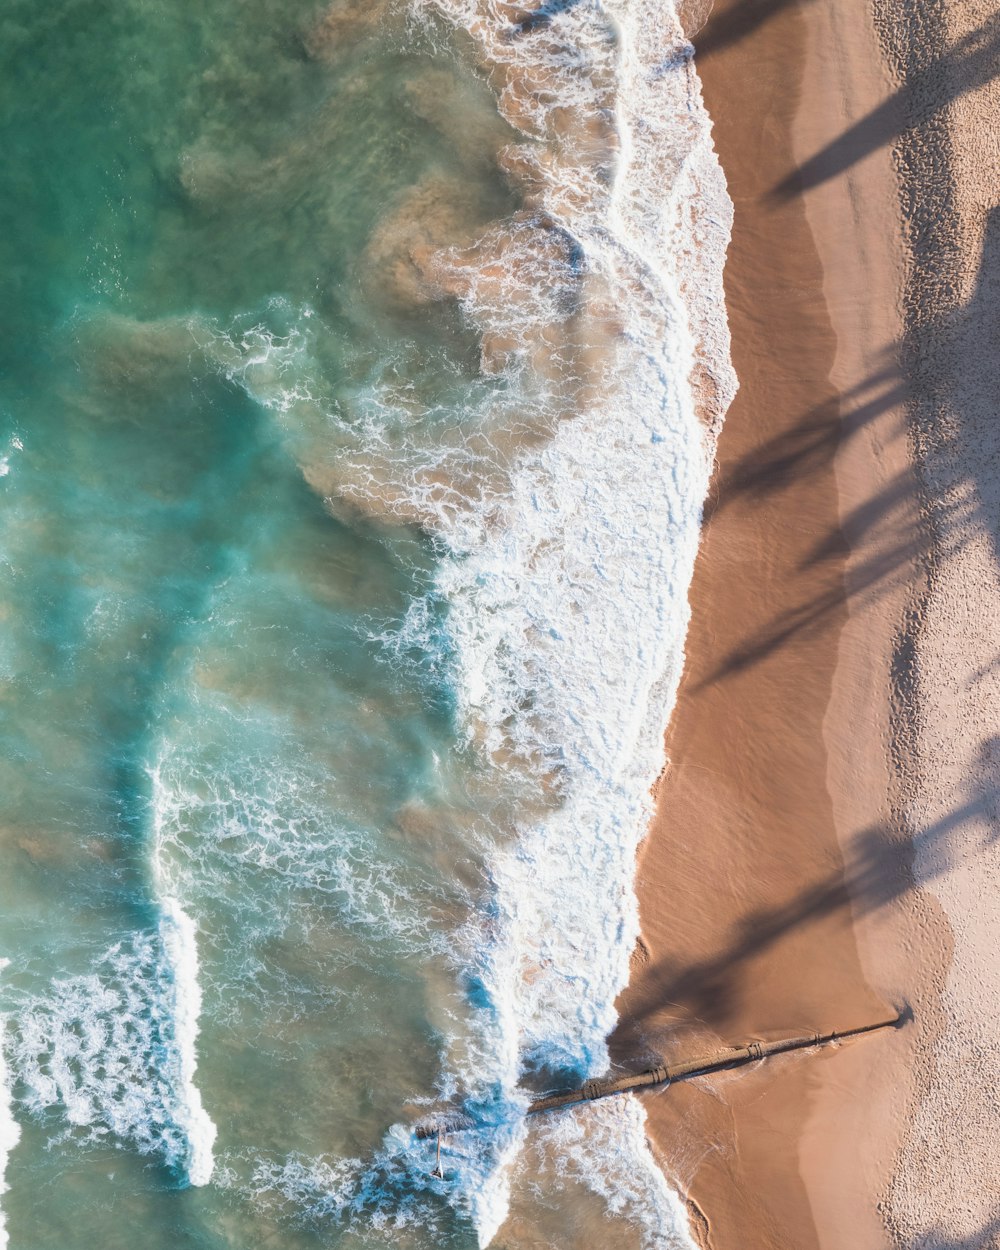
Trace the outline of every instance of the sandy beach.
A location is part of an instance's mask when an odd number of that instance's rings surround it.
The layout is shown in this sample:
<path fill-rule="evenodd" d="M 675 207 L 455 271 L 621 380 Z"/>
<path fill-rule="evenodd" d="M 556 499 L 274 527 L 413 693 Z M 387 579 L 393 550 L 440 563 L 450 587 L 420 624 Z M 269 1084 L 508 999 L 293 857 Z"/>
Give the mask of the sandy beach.
<path fill-rule="evenodd" d="M 740 390 L 723 431 L 694 584 L 685 676 L 670 728 L 654 826 L 638 861 L 642 938 L 613 1050 L 618 1061 L 697 1053 L 703 1044 L 852 1026 L 908 1001 L 916 1018 L 906 1030 L 647 1097 L 650 1135 L 666 1170 L 690 1198 L 694 1233 L 715 1249 L 996 1245 L 993 1149 L 1000 1111 L 980 1093 L 996 1081 L 995 1022 L 1000 995 L 989 936 L 995 929 L 997 856 L 996 647 L 996 440 L 989 384 L 997 345 L 995 176 L 998 157 L 995 88 L 997 25 L 985 4 L 749 3 L 719 3 L 693 43 L 736 215 L 725 285 Z"/>

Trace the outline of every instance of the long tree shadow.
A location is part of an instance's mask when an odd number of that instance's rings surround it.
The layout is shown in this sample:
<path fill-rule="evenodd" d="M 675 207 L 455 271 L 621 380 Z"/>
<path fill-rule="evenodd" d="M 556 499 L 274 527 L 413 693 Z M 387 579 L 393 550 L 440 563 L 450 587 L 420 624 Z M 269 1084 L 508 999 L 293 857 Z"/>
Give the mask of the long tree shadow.
<path fill-rule="evenodd" d="M 703 514 L 706 524 L 738 502 L 764 505 L 789 485 L 828 473 L 841 445 L 906 400 L 907 390 L 893 349 L 886 354 L 886 362 L 869 377 L 839 395 L 833 395 L 759 446 L 753 447 L 731 465 L 721 470 Z M 840 582 L 782 612 L 762 629 L 744 639 L 708 674 L 690 690 L 695 693 L 764 659 L 792 639 L 826 627 L 830 615 L 842 609 L 844 597 Z M 895 542 L 881 545 L 877 554 L 857 567 L 852 582 L 852 594 L 884 593 L 897 584 L 919 548 L 919 535 L 894 528 Z M 884 527 L 907 497 L 910 486 L 904 473 L 843 520 L 851 533 L 866 532 L 876 525 Z M 848 547 L 839 525 L 822 538 L 798 570 L 843 557 Z"/>
<path fill-rule="evenodd" d="M 879 148 L 893 143 L 905 129 L 926 124 L 942 112 L 956 99 L 985 85 L 1000 74 L 1000 12 L 992 15 L 976 30 L 960 39 L 951 47 L 908 74 L 902 86 L 891 96 L 820 151 L 796 168 L 773 189 L 774 196 L 786 199 L 820 185 L 841 174 Z"/>
<path fill-rule="evenodd" d="M 811 598 L 786 609 L 727 653 L 716 667 L 690 688 L 694 694 L 752 667 L 794 641 L 807 640 L 828 627 L 847 602 L 854 607 L 880 600 L 909 581 L 914 563 L 926 549 L 925 537 L 919 529 L 897 529 L 892 540 L 879 545 L 870 555 L 853 563 L 847 587 L 837 582 Z M 913 495 L 912 476 L 905 469 L 892 478 L 882 490 L 847 514 L 842 522 L 855 533 L 867 532 L 892 515 Z M 970 488 L 951 500 L 941 518 L 944 528 L 937 545 L 938 558 L 945 559 L 958 553 L 975 535 L 981 509 Z M 810 566 L 841 558 L 847 548 L 840 522 L 813 546 L 797 568 L 800 573 Z"/>
<path fill-rule="evenodd" d="M 783 430 L 759 446 L 753 448 L 719 474 L 703 513 L 705 522 L 709 522 L 739 499 L 766 500 L 794 478 L 826 470 L 842 442 L 866 427 L 905 400 L 907 392 L 896 363 L 892 361 L 863 382 L 809 410 L 788 429 Z M 879 393 L 858 404 L 859 397 L 877 389 Z M 842 416 L 841 409 L 844 402 L 852 406 L 848 416 Z"/>
<path fill-rule="evenodd" d="M 942 1227 L 933 1228 L 913 1239 L 907 1242 L 905 1250 L 997 1250 L 1000 1245 L 1000 1215 L 998 1215 L 969 1235 L 953 1235 Z"/>
<path fill-rule="evenodd" d="M 922 372 L 926 404 L 934 410 L 935 445 L 928 449 L 926 472 L 928 502 L 936 530 L 948 536 L 950 514 L 957 499 L 969 494 L 968 506 L 993 548 L 996 566 L 1000 570 L 1000 482 L 994 469 L 1000 450 L 1000 431 L 997 420 L 1000 334 L 1000 205 L 995 205 L 987 216 L 976 284 L 968 303 L 929 319 L 911 333 L 903 351 Z"/>
<path fill-rule="evenodd" d="M 720 13 L 713 14 L 703 32 L 695 38 L 696 54 L 700 61 L 746 38 L 784 11 L 799 5 L 802 0 L 743 0 Z"/>
<path fill-rule="evenodd" d="M 920 858 L 920 884 L 948 872 L 961 858 L 981 852 L 1000 836 L 995 825 L 997 799 L 992 782 L 1000 737 L 992 737 L 981 743 L 978 767 L 963 801 L 944 817 L 920 831 L 912 840 L 892 836 L 892 831 L 881 825 L 871 826 L 855 838 L 853 851 L 845 869 L 835 868 L 780 904 L 748 911 L 733 924 L 711 956 L 685 964 L 669 957 L 644 973 L 644 980 L 651 988 L 644 1001 L 629 1005 L 630 1030 L 666 1007 L 675 1007 L 713 1027 L 721 1026 L 738 1007 L 746 984 L 745 965 L 790 935 L 840 913 L 847 920 L 875 913 L 916 888 L 914 860 Z M 976 846 L 954 838 L 956 834 L 977 817 L 995 830 Z"/>
<path fill-rule="evenodd" d="M 893 379 L 887 370 L 878 376 L 888 387 L 877 397 L 856 408 L 846 423 L 840 422 L 833 402 L 805 415 L 793 428 L 748 454 L 719 481 L 718 498 L 705 509 L 708 520 L 741 495 L 761 500 L 778 491 L 792 476 L 812 473 L 827 467 L 841 442 L 909 395 L 911 375 L 925 409 L 931 412 L 936 447 L 926 447 L 917 467 L 922 480 L 924 528 L 894 524 L 890 539 L 872 547 L 872 554 L 853 561 L 846 589 L 836 584 L 778 614 L 761 629 L 742 640 L 693 688 L 695 693 L 761 662 L 795 639 L 804 639 L 827 627 L 846 601 L 852 608 L 882 600 L 910 577 L 916 561 L 929 561 L 934 569 L 943 569 L 971 545 L 985 537 L 992 547 L 995 567 L 1000 577 L 1000 482 L 992 468 L 1000 454 L 1000 431 L 996 422 L 997 348 L 1000 343 L 1000 209 L 997 205 L 988 216 L 977 283 L 968 304 L 930 318 L 909 332 L 897 349 L 907 377 Z M 905 469 L 888 481 L 881 490 L 841 518 L 810 550 L 798 566 L 800 571 L 844 556 L 846 533 L 863 539 L 896 515 L 912 495 L 915 480 Z M 978 679 L 1000 665 L 1000 652 L 977 671 Z M 845 392 L 848 403 L 857 396 Z"/>

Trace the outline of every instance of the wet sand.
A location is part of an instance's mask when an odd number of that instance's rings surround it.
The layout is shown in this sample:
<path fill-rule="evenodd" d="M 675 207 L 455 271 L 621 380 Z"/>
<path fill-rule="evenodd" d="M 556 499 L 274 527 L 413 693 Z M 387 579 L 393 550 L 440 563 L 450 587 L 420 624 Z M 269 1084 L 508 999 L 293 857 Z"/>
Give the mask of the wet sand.
<path fill-rule="evenodd" d="M 906 1000 L 917 1017 L 907 1029 L 647 1096 L 650 1137 L 666 1171 L 690 1198 L 695 1235 L 718 1250 L 883 1247 L 901 1230 L 898 1161 L 915 1108 L 923 1103 L 943 1025 L 941 995 L 954 947 L 945 911 L 923 882 L 908 821 L 917 787 L 919 720 L 914 676 L 933 552 L 905 402 L 916 379 L 904 374 L 912 333 L 904 320 L 907 262 L 892 154 L 908 101 L 890 72 L 865 0 L 721 0 L 694 42 L 715 138 L 737 212 L 725 286 L 740 390 L 723 430 L 694 583 L 685 675 L 667 739 L 668 766 L 658 787 L 656 819 L 640 856 L 637 879 L 643 938 L 611 1051 L 623 1066 L 654 1055 L 681 1057 L 715 1044 L 860 1025 Z"/>

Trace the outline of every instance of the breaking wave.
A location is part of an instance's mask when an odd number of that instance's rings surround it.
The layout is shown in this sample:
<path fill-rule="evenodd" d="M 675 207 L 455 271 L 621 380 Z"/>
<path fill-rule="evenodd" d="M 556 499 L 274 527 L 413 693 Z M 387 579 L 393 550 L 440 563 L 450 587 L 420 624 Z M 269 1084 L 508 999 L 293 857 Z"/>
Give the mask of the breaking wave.
<path fill-rule="evenodd" d="M 517 3 L 513 0 L 412 0 L 406 18 L 445 65 L 404 85 L 409 107 L 440 133 L 471 177 L 432 167 L 373 223 L 350 276 L 365 310 L 341 337 L 302 300 L 279 298 L 238 318 L 195 315 L 108 322 L 83 354 L 105 364 L 94 412 L 113 402 L 131 439 L 165 378 L 219 377 L 298 465 L 297 489 L 353 533 L 431 554 L 404 610 L 379 621 L 348 603 L 369 652 L 413 673 L 417 694 L 442 683 L 466 774 L 427 742 L 427 723 L 391 739 L 397 688 L 362 689 L 345 648 L 343 692 L 322 685 L 332 646 L 290 672 L 306 630 L 281 634 L 274 671 L 261 675 L 266 653 L 247 650 L 241 679 L 225 668 L 247 631 L 277 628 L 245 605 L 289 604 L 291 544 L 257 567 L 208 504 L 221 554 L 192 547 L 212 583 L 191 613 L 160 657 L 174 684 L 143 766 L 150 790 L 157 926 L 112 944 L 88 968 L 15 1001 L 4 1048 L 18 1104 L 76 1140 L 115 1142 L 158 1160 L 194 1186 L 212 1181 L 303 1223 L 445 1238 L 457 1214 L 486 1247 L 502 1227 L 525 1176 L 517 1162 L 534 1142 L 656 1250 L 688 1244 L 684 1211 L 647 1149 L 642 1108 L 632 1097 L 537 1124 L 524 1122 L 525 1087 L 573 1084 L 608 1067 L 607 1038 L 639 928 L 632 880 L 683 659 L 687 598 L 717 431 L 734 389 L 720 277 L 732 216 L 688 46 L 673 7 L 648 0 Z M 337 972 L 402 967 L 427 995 L 404 1023 L 439 1060 L 435 1094 L 461 1104 L 480 1129 L 449 1139 L 444 1177 L 432 1176 L 433 1148 L 401 1122 L 336 1155 L 298 1126 L 214 1160 L 216 1131 L 195 1083 L 202 989 L 194 917 L 211 952 L 202 975 L 212 1025 L 244 1008 L 270 950 L 324 933 L 323 968 L 302 994 L 376 996 L 368 985 L 340 990 Z M 323 62 L 355 39 L 391 38 L 392 5 L 337 3 L 303 42 L 303 54 Z M 249 145 L 241 183 L 205 139 L 182 159 L 181 190 L 205 207 L 254 181 Z M 385 805 L 402 770 L 370 780 L 370 744 L 412 755 L 402 810 Z M 496 97 L 488 117 L 467 107 L 458 62 Z M 470 184 L 501 171 L 511 212 Z M 17 1125 L 0 1101 L 0 1165 L 17 1139 Z M 278 968 L 256 1005 L 281 1014 L 270 990 L 291 984 Z M 177 463 L 178 514 L 189 505 L 186 464 Z M 322 635 L 333 619 L 317 607 L 308 624 Z M 208 441 L 209 415 L 188 442 Z M 241 474 L 253 457 L 232 451 Z"/>
<path fill-rule="evenodd" d="M 84 1142 L 107 1140 L 159 1158 L 167 1166 L 180 1172 L 191 1185 L 206 1185 L 212 1176 L 215 1127 L 204 1108 L 194 1081 L 200 995 L 194 924 L 175 900 L 166 900 L 157 932 L 130 936 L 104 952 L 87 973 L 53 980 L 47 993 L 31 1000 L 13 1017 L 9 1048 L 11 1068 L 23 1090 L 19 1099 L 28 1113 L 37 1116 L 57 1110 L 68 1124 L 64 1133 Z"/>
<path fill-rule="evenodd" d="M 489 769 L 529 779 L 534 793 L 492 861 L 490 903 L 463 931 L 470 999 L 480 1005 L 475 1061 L 444 1079 L 473 1106 L 516 1117 L 521 1079 L 578 1080 L 607 1068 L 606 1043 L 639 928 L 632 885 L 636 851 L 651 814 L 650 788 L 662 764 L 662 736 L 680 677 L 691 576 L 716 435 L 734 389 L 720 276 L 732 217 L 687 43 L 672 9 L 643 0 L 525 6 L 476 0 L 417 0 L 416 19 L 456 35 L 493 91 L 515 141 L 496 144 L 496 159 L 522 197 L 514 216 L 478 224 L 456 190 L 432 175 L 376 227 L 366 259 L 371 284 L 390 292 L 392 308 L 453 303 L 481 347 L 478 376 L 456 379 L 449 405 L 424 404 L 417 384 L 400 394 L 398 360 L 370 373 L 349 392 L 325 392 L 310 309 L 285 309 L 286 330 L 203 328 L 201 341 L 229 376 L 274 413 L 308 480 L 336 515 L 420 526 L 442 554 L 433 590 L 440 613 L 413 610 L 403 624 L 404 642 L 447 657 L 459 722 L 470 747 Z M 648 1244 L 682 1236 L 683 1212 L 649 1157 L 637 1107 L 602 1124 L 600 1150 L 583 1135 L 565 1147 L 613 1207 L 616 1197 L 601 1160 L 610 1140 L 646 1196 Z M 487 1172 L 457 1158 L 448 1192 L 460 1209 L 472 1210 L 483 1246 L 497 1233 L 508 1206 L 511 1149 L 493 1147 Z M 297 1162 L 268 1173 L 278 1190 L 305 1186 L 340 1209 L 360 1201 L 337 1166 Z"/>
<path fill-rule="evenodd" d="M 13 1113 L 13 1098 L 6 1056 L 7 1036 L 7 1021 L 5 1017 L 0 1017 L 0 1197 L 7 1191 L 6 1172 L 9 1157 L 20 1138 L 20 1129 Z M 8 1237 L 2 1207 L 0 1207 L 0 1250 L 4 1250 L 8 1244 Z M 8 965 L 9 961 L 0 959 L 0 972 Z"/>

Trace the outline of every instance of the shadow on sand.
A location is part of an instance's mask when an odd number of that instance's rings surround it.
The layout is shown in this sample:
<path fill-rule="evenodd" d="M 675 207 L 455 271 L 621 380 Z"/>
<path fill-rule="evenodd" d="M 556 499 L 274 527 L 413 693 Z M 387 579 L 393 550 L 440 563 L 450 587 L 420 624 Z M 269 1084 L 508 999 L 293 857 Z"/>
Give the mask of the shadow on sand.
<path fill-rule="evenodd" d="M 896 475 L 879 492 L 844 517 L 815 544 L 800 568 L 843 557 L 847 547 L 843 532 L 863 538 L 879 526 L 892 537 L 872 548 L 872 554 L 853 564 L 846 595 L 852 608 L 881 598 L 898 587 L 918 561 L 940 569 L 968 545 L 987 535 L 1000 571 L 1000 478 L 993 470 L 1000 457 L 1000 428 L 994 416 L 1000 354 L 1000 205 L 989 214 L 977 284 L 968 303 L 912 329 L 898 349 L 905 373 L 889 365 L 843 398 L 853 410 L 842 422 L 836 400 L 808 413 L 789 430 L 754 449 L 721 476 L 716 493 L 704 509 L 707 524 L 737 497 L 748 496 L 761 501 L 778 492 L 791 476 L 818 473 L 830 464 L 839 445 L 891 408 L 907 400 L 911 371 L 919 376 L 922 404 L 934 414 L 935 436 L 945 454 L 919 466 L 924 479 L 924 524 L 914 529 L 898 522 L 899 509 L 911 497 L 915 482 L 909 469 Z M 793 639 L 825 628 L 831 615 L 841 611 L 844 595 L 839 585 L 773 618 L 763 629 L 745 638 L 691 691 L 695 693 L 766 658 Z M 979 676 L 1000 665 L 999 652 Z M 857 402 L 866 392 L 878 390 L 876 396 Z"/>
<path fill-rule="evenodd" d="M 787 198 L 819 185 L 841 174 L 879 148 L 893 144 L 904 130 L 925 126 L 939 116 L 954 100 L 985 85 L 1000 74 L 1000 12 L 990 16 L 979 28 L 935 56 L 933 47 L 927 47 L 922 63 L 911 67 L 902 86 L 885 101 L 791 173 L 774 188 L 774 195 Z"/>

